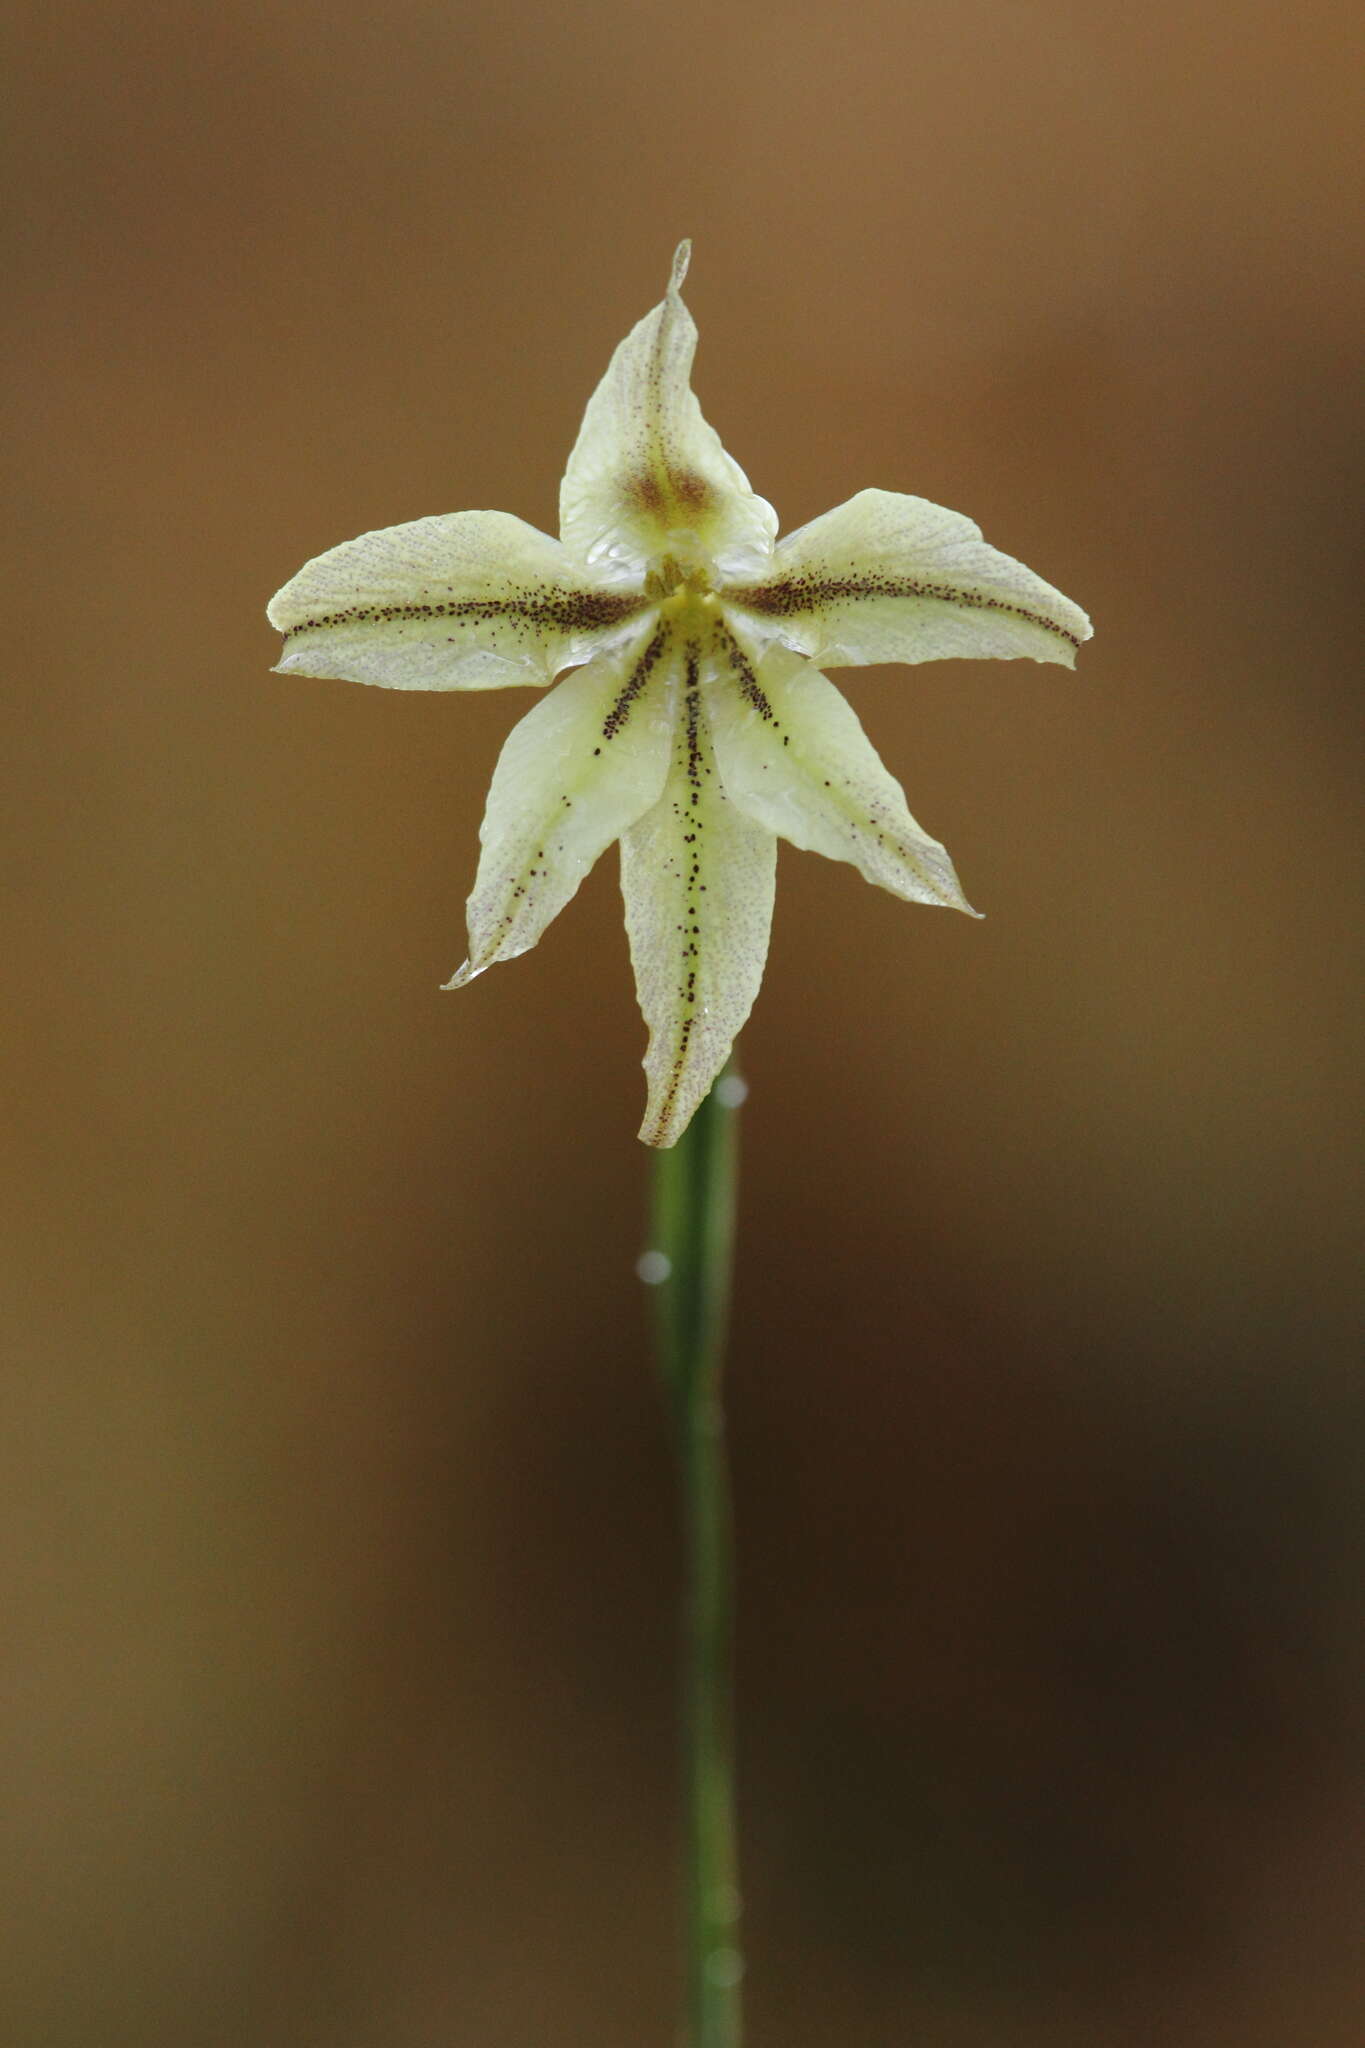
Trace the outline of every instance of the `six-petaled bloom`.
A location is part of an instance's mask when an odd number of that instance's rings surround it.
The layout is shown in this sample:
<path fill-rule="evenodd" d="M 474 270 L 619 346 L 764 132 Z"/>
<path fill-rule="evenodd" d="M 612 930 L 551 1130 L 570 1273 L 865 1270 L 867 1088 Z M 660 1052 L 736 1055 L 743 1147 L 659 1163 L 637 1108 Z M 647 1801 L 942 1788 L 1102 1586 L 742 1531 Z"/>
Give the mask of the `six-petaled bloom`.
<path fill-rule="evenodd" d="M 280 670 L 414 690 L 556 685 L 512 730 L 493 775 L 468 913 L 469 955 L 450 988 L 532 947 L 610 842 L 620 839 L 627 929 L 641 1007 L 649 1030 L 645 1143 L 673 1145 L 721 1068 L 756 996 L 769 944 L 777 838 L 854 864 L 867 879 L 908 900 L 969 910 L 946 850 L 919 828 L 852 711 L 820 666 L 1022 655 L 1071 665 L 1091 626 L 1079 608 L 1017 562 L 987 546 L 970 520 L 916 497 L 868 489 L 778 543 L 777 520 L 704 420 L 689 383 L 697 331 L 680 295 L 690 249 L 681 245 L 665 299 L 622 342 L 588 408 L 561 486 L 559 542 L 505 513 L 473 511 L 432 517 L 362 536 L 311 561 L 270 602 L 269 619 L 287 635 Z"/>

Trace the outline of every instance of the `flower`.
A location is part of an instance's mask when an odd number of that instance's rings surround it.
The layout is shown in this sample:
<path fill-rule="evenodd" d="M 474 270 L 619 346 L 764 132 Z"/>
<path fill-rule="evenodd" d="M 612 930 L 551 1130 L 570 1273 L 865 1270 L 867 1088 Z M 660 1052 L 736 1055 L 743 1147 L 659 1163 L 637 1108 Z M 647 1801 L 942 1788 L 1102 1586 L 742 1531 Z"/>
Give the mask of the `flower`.
<path fill-rule="evenodd" d="M 432 517 L 361 536 L 310 561 L 270 602 L 269 620 L 287 636 L 279 670 L 415 690 L 555 685 L 511 731 L 492 778 L 468 918 L 469 954 L 449 988 L 531 948 L 605 849 L 619 838 L 626 919 L 640 1005 L 648 1027 L 646 1144 L 672 1146 L 720 1070 L 757 994 L 769 943 L 777 838 L 852 863 L 865 877 L 904 899 L 970 911 L 945 848 L 922 831 L 824 666 L 1018 654 L 1071 665 L 1091 626 L 1079 608 L 1020 564 L 986 545 L 972 521 L 919 498 L 870 489 L 777 542 L 777 520 L 703 418 L 689 382 L 698 333 L 680 295 L 691 247 L 681 244 L 665 298 L 623 340 L 588 407 L 561 486 L 559 542 L 506 513 L 474 511 Z"/>

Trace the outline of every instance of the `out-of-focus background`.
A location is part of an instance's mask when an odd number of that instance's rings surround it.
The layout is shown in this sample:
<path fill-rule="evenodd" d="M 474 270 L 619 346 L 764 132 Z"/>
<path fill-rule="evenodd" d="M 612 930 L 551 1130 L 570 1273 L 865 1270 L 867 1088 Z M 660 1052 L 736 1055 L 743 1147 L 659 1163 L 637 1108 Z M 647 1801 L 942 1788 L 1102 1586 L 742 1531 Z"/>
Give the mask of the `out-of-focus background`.
<path fill-rule="evenodd" d="M 790 527 L 872 483 L 956 506 L 1094 614 L 1080 669 L 960 662 L 842 679 L 920 819 L 948 843 L 985 924 L 905 907 L 840 868 L 783 850 L 773 959 L 746 1043 L 745 1183 L 731 1394 L 739 1510 L 743 1812 L 752 2048 L 1354 2048 L 1365 2030 L 1358 1224 L 1360 323 L 1360 16 L 1354 7 L 977 0 L 773 6 L 125 5 L 24 4 L 12 18 L 5 732 L 8 1034 L 0 1485 L 0 2036 L 9 2048 L 420 2048 L 669 2042 L 673 1991 L 673 1501 L 642 1300 L 641 1048 L 611 855 L 534 954 L 451 996 L 485 783 L 525 693 L 422 697 L 275 676 L 264 601 L 309 556 L 364 529 L 460 507 L 505 507 L 545 527 L 586 396 L 690 233 L 704 409 Z"/>

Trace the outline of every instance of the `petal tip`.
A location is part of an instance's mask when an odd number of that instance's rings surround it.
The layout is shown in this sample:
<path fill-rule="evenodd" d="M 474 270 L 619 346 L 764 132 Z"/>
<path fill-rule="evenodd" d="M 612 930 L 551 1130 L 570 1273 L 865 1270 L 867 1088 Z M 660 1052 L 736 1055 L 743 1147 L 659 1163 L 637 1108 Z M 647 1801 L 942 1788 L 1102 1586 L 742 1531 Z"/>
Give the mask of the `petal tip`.
<path fill-rule="evenodd" d="M 1080 649 L 1093 637 L 1093 625 L 1088 615 L 1077 606 L 1070 605 L 1066 625 L 1066 646 L 1055 657 L 1060 663 L 1075 670 Z"/>
<path fill-rule="evenodd" d="M 976 909 L 965 896 L 954 874 L 948 886 L 941 886 L 932 898 L 928 899 L 931 907 L 938 907 L 961 913 L 974 920 L 980 921 L 984 919 L 984 914 Z"/>
<path fill-rule="evenodd" d="M 980 921 L 984 919 L 984 914 L 976 909 L 967 899 L 954 869 L 950 863 L 946 883 L 938 899 L 939 906 L 959 912 L 974 920 Z"/>
<path fill-rule="evenodd" d="M 685 238 L 678 243 L 673 257 L 669 289 L 671 295 L 679 294 L 689 268 L 692 250 L 691 238 Z"/>
<path fill-rule="evenodd" d="M 451 978 L 441 986 L 442 991 L 456 990 L 467 985 L 484 969 L 480 967 L 474 967 L 471 960 L 467 959 Z"/>

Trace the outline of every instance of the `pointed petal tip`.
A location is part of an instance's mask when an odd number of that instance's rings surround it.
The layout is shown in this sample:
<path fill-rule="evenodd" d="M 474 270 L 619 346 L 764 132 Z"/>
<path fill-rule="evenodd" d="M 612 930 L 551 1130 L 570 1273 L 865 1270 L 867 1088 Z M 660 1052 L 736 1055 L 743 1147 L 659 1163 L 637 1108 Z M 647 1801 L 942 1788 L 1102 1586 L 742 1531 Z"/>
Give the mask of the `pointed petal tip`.
<path fill-rule="evenodd" d="M 679 292 L 688 272 L 692 250 L 691 238 L 685 238 L 678 243 L 673 257 L 669 289 L 671 295 L 675 295 Z"/>
<path fill-rule="evenodd" d="M 938 906 L 959 912 L 976 921 L 984 921 L 984 913 L 979 911 L 968 901 L 954 871 L 950 878 L 951 886 L 944 889 L 937 899 Z"/>
<path fill-rule="evenodd" d="M 651 1150 L 660 1151 L 672 1149 L 682 1136 L 691 1120 L 690 1116 L 680 1124 L 669 1125 L 661 1122 L 652 1103 L 638 1132 L 638 1141 Z"/>
<path fill-rule="evenodd" d="M 928 907 L 942 908 L 957 912 L 977 921 L 984 921 L 984 914 L 976 909 L 966 898 L 959 885 L 951 888 L 940 886 L 932 896 L 906 894 L 904 900 L 921 903 Z"/>
<path fill-rule="evenodd" d="M 306 665 L 306 657 L 297 652 L 291 653 L 287 646 L 281 650 L 280 660 L 272 666 L 271 673 L 286 675 L 307 675 L 311 672 Z"/>
<path fill-rule="evenodd" d="M 1093 626 L 1089 616 L 1077 607 L 1072 607 L 1068 621 L 1069 631 L 1066 642 L 1053 658 L 1074 671 L 1081 647 L 1093 637 Z"/>
<path fill-rule="evenodd" d="M 283 675 L 300 676 L 333 680 L 352 680 L 349 676 L 336 677 L 324 667 L 319 666 L 320 657 L 303 650 L 291 651 L 286 642 L 279 660 L 269 672 Z"/>
<path fill-rule="evenodd" d="M 441 986 L 442 991 L 456 990 L 467 985 L 484 969 L 473 967 L 471 960 L 466 960 L 451 978 Z"/>

